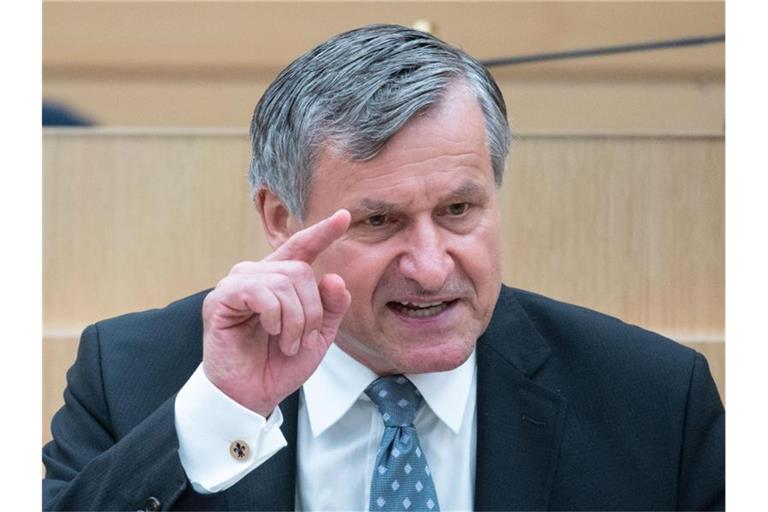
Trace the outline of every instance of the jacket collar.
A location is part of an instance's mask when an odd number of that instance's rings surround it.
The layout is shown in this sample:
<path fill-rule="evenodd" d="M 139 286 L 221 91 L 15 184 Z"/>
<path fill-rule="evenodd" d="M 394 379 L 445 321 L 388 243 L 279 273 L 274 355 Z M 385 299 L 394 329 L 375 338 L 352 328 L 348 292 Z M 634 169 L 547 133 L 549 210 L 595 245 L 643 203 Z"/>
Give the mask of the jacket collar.
<path fill-rule="evenodd" d="M 515 289 L 503 285 L 490 323 L 488 327 L 478 340 L 478 347 L 493 352 L 499 357 L 514 367 L 525 377 L 529 377 L 544 364 L 551 354 L 551 349 L 515 296 Z"/>
<path fill-rule="evenodd" d="M 550 347 L 516 298 L 514 290 L 503 286 L 489 327 L 478 341 L 478 381 L 475 510 L 538 510 L 547 508 L 557 463 L 565 416 L 565 398 L 531 380 L 551 355 Z"/>

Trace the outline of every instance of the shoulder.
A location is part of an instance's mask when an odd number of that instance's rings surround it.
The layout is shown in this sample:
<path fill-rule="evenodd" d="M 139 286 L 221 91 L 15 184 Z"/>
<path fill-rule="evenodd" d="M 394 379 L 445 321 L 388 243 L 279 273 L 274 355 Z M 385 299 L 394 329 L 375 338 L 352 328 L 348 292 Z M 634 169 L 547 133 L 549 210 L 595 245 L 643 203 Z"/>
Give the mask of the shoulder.
<path fill-rule="evenodd" d="M 201 313 L 203 300 L 211 290 L 206 290 L 173 302 L 164 307 L 126 314 L 97 322 L 95 326 L 102 340 L 107 340 L 111 343 L 130 343 L 142 339 L 144 335 L 151 334 L 155 339 L 154 343 L 158 343 L 158 337 L 163 339 L 182 337 L 202 331 L 202 320 Z"/>
<path fill-rule="evenodd" d="M 721 402 L 703 356 L 693 350 L 663 336 L 608 315 L 525 291 L 505 288 L 501 292 L 498 313 L 527 328 L 514 330 L 503 340 L 508 346 L 526 342 L 515 334 L 523 331 L 540 346 L 546 346 L 544 361 L 527 375 L 533 383 L 564 399 L 565 409 L 558 478 L 571 489 L 588 489 L 582 496 L 585 503 L 594 503 L 594 475 L 598 475 L 601 488 L 613 487 L 629 500 L 639 498 L 643 508 L 654 508 L 646 504 L 663 497 L 667 507 L 687 502 L 686 509 L 703 508 L 700 496 L 722 494 L 722 465 L 724 414 Z M 686 487 L 694 478 L 700 488 Z"/>
<path fill-rule="evenodd" d="M 170 303 L 166 307 L 126 314 L 97 322 L 89 328 L 98 345 L 104 365 L 116 364 L 120 366 L 135 364 L 143 364 L 149 367 L 162 361 L 177 362 L 181 359 L 197 358 L 201 355 L 202 327 L 202 304 L 210 289 Z"/>
<path fill-rule="evenodd" d="M 551 369 L 556 369 L 557 374 L 570 377 L 570 381 L 591 384 L 599 383 L 627 389 L 635 387 L 635 391 L 656 387 L 660 389 L 674 389 L 678 392 L 686 390 L 696 365 L 706 364 L 704 358 L 694 350 L 659 334 L 602 313 L 583 307 L 559 301 L 531 292 L 505 287 L 502 291 L 506 303 L 517 304 L 552 351 L 546 366 Z"/>
<path fill-rule="evenodd" d="M 654 354 L 669 358 L 692 358 L 695 351 L 664 336 L 633 324 L 629 324 L 618 318 L 580 306 L 560 301 L 538 294 L 514 288 L 505 287 L 501 294 L 508 294 L 520 305 L 541 335 L 554 344 L 553 349 L 560 347 L 565 350 L 581 349 L 585 350 L 610 351 L 616 350 Z"/>
<path fill-rule="evenodd" d="M 567 399 L 572 421 L 598 422 L 601 437 L 621 436 L 605 425 L 633 425 L 632 432 L 659 432 L 659 427 L 681 435 L 688 403 L 706 403 L 706 408 L 717 410 L 722 408 L 705 358 L 694 350 L 658 334 L 608 315 L 525 291 L 506 288 L 502 291 L 506 308 L 519 308 L 516 316 L 524 316 L 549 350 L 546 360 L 531 377 L 534 381 Z M 506 343 L 516 343 L 513 338 Z"/>
<path fill-rule="evenodd" d="M 78 360 L 100 376 L 102 390 L 107 404 L 117 404 L 111 408 L 115 427 L 123 424 L 127 430 L 137 421 L 150 413 L 165 400 L 180 389 L 202 360 L 202 303 L 209 291 L 204 291 L 174 302 L 162 308 L 127 314 L 97 322 L 86 329 L 81 339 Z"/>

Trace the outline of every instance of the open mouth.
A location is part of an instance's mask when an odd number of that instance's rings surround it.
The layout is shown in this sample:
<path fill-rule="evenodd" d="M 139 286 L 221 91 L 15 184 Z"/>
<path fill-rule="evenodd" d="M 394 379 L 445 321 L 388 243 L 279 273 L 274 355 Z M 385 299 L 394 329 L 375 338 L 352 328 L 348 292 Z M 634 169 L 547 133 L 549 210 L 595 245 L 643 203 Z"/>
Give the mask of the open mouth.
<path fill-rule="evenodd" d="M 457 298 L 456 300 L 432 302 L 415 303 L 406 301 L 390 302 L 386 305 L 391 309 L 402 315 L 413 318 L 423 318 L 432 317 L 438 315 L 457 302 Z"/>

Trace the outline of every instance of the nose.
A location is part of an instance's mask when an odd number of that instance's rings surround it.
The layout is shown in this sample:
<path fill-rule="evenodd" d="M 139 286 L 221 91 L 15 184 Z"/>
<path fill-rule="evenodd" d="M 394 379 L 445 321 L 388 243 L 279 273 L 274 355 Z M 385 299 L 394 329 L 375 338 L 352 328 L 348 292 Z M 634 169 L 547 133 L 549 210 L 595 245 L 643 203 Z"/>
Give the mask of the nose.
<path fill-rule="evenodd" d="M 418 283 L 425 291 L 439 291 L 455 268 L 454 258 L 448 252 L 446 234 L 436 225 L 432 219 L 419 219 L 407 231 L 408 235 L 403 242 L 407 245 L 399 261 L 399 268 L 401 275 Z"/>

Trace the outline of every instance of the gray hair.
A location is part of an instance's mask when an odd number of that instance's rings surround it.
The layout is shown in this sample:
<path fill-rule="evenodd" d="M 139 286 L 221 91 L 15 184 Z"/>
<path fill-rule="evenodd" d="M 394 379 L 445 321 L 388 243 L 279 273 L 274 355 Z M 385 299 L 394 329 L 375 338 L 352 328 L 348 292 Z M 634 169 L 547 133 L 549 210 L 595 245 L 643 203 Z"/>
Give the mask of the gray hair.
<path fill-rule="evenodd" d="M 352 160 L 365 161 L 375 158 L 386 144 L 409 120 L 438 103 L 452 83 L 462 79 L 476 96 L 485 118 L 486 137 L 496 184 L 500 186 L 510 145 L 510 135 L 503 96 L 489 72 L 473 57 L 429 34 L 396 25 L 371 25 L 337 35 L 301 56 L 284 69 L 268 88 L 256 106 L 250 128 L 252 149 L 249 179 L 254 197 L 263 186 L 271 190 L 296 218 L 303 219 L 312 178 L 312 170 L 324 148 L 333 147 Z"/>

